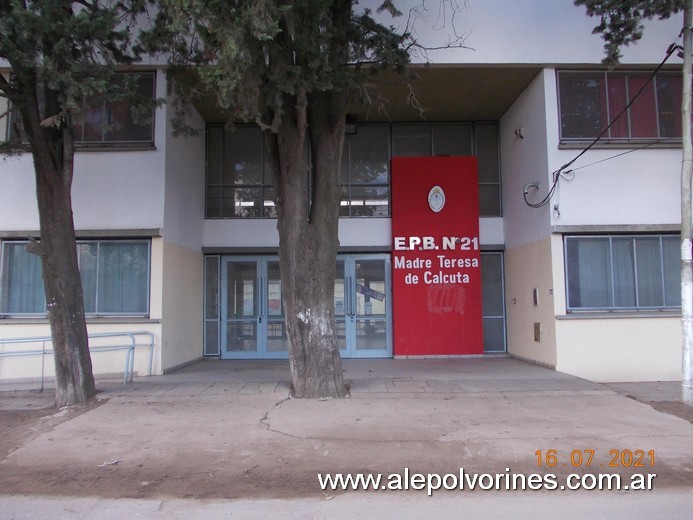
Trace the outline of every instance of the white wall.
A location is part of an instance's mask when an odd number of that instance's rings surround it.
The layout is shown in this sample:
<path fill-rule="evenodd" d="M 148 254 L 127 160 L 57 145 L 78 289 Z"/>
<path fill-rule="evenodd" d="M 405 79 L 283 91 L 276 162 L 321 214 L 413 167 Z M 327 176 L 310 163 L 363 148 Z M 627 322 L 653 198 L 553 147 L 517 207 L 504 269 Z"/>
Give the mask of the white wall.
<path fill-rule="evenodd" d="M 629 148 L 600 149 L 595 146 L 568 168 L 574 170 L 574 175 L 568 175 L 573 180 L 561 179 L 551 206 L 558 204 L 560 215 L 552 215 L 551 225 L 603 225 L 648 224 L 675 224 L 680 222 L 680 182 L 681 148 L 648 148 L 640 150 Z M 554 171 L 580 154 L 581 149 L 559 149 L 559 124 L 558 105 L 555 70 L 545 69 L 546 101 L 547 141 L 549 170 Z"/>
<path fill-rule="evenodd" d="M 204 122 L 195 111 L 190 114 L 186 123 L 192 127 L 202 130 L 199 135 L 193 137 L 173 136 L 171 120 L 174 116 L 173 110 L 169 110 L 166 138 L 165 197 L 164 223 L 163 227 L 162 344 L 161 366 L 164 371 L 177 367 L 202 357 L 203 319 L 203 257 L 202 252 L 203 236 L 205 180 L 205 143 Z"/>
<path fill-rule="evenodd" d="M 547 78 L 548 72 L 540 72 L 500 121 L 500 133 L 502 185 L 506 246 L 510 248 L 528 244 L 546 238 L 550 232 L 549 221 L 549 206 L 538 209 L 531 208 L 524 202 L 523 191 L 526 184 L 532 182 L 539 182 L 539 189 L 530 189 L 528 196 L 530 201 L 537 202 L 543 198 L 549 190 L 551 177 L 547 160 L 548 155 L 547 142 L 547 114 L 545 106 L 547 84 L 550 84 Z M 523 138 L 516 136 L 513 130 L 522 128 Z"/>
<path fill-rule="evenodd" d="M 164 221 L 164 237 L 166 241 L 195 250 L 200 252 L 203 242 L 203 229 L 205 198 L 205 123 L 196 111 L 192 110 L 188 117 L 186 124 L 200 131 L 197 136 L 173 136 L 171 120 L 174 116 L 174 110 L 170 107 L 167 111 L 166 140 L 165 152 L 166 156 L 165 168 L 166 174 L 165 182 Z"/>
<path fill-rule="evenodd" d="M 277 248 L 279 243 L 278 233 L 276 227 L 276 220 L 272 219 L 219 219 L 217 220 L 205 220 L 203 226 L 203 247 L 215 248 Z M 339 235 L 340 247 L 359 247 L 380 248 L 387 251 L 392 247 L 391 218 L 342 218 L 339 223 Z M 502 218 L 480 218 L 480 240 L 482 245 L 502 245 L 505 239 Z"/>
<path fill-rule="evenodd" d="M 75 169 L 72 192 L 75 227 L 79 230 L 108 229 L 144 229 L 159 228 L 163 226 L 164 209 L 165 131 L 165 106 L 156 109 L 155 150 L 119 151 L 77 151 L 75 155 Z M 20 156 L 0 158 L 0 177 L 2 181 L 0 192 L 0 231 L 23 231 L 38 230 L 39 226 L 35 189 L 33 161 L 29 152 Z M 165 92 L 164 75 L 160 71 L 157 78 L 157 95 L 163 96 Z"/>

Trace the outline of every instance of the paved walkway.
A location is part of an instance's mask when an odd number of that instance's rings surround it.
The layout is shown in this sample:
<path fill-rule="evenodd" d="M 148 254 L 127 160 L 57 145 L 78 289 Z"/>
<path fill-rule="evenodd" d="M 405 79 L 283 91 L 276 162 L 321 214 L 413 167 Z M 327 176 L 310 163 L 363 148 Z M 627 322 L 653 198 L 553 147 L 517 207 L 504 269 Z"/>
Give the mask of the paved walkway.
<path fill-rule="evenodd" d="M 384 517 L 413 518 L 427 512 L 494 512 L 535 510 L 536 518 L 547 518 L 539 507 L 565 507 L 563 518 L 578 518 L 599 503 L 614 514 L 589 516 L 617 517 L 616 512 L 629 512 L 628 518 L 647 518 L 653 507 L 669 518 L 688 518 L 693 502 L 693 424 L 625 396 L 638 394 L 642 400 L 678 400 L 679 383 L 608 385 L 594 383 L 508 358 L 452 360 L 345 360 L 345 376 L 351 383 L 351 398 L 325 401 L 288 399 L 289 375 L 285 361 L 204 361 L 164 376 L 140 378 L 128 386 L 117 380 L 99 380 L 101 405 L 70 417 L 51 416 L 0 463 L 0 487 L 6 495 L 0 501 L 17 508 L 17 517 L 40 505 L 58 510 L 65 505 L 60 497 L 84 497 L 74 502 L 85 518 L 111 518 L 93 513 L 106 504 L 108 509 L 124 506 L 104 499 L 139 498 L 129 505 L 146 517 L 159 518 L 151 508 L 175 518 L 175 511 L 188 511 L 196 506 L 184 500 L 197 499 L 199 517 L 225 517 L 232 510 L 245 517 L 254 504 L 267 514 L 277 507 L 292 518 L 347 517 L 372 508 Z M 322 491 L 318 485 L 317 474 L 342 472 L 391 475 L 411 473 L 459 475 L 462 467 L 467 474 L 511 475 L 556 474 L 556 491 L 463 492 L 439 491 L 427 503 L 425 491 L 362 493 Z M 654 491 L 559 491 L 570 473 L 582 475 L 618 472 L 626 484 L 634 474 L 652 475 Z M 51 406 L 52 391 L 38 395 L 25 385 L 1 385 L 0 411 Z M 630 454 L 644 453 L 643 467 L 634 467 Z M 21 501 L 24 494 L 59 497 Z M 590 500 L 576 498 L 587 492 Z"/>

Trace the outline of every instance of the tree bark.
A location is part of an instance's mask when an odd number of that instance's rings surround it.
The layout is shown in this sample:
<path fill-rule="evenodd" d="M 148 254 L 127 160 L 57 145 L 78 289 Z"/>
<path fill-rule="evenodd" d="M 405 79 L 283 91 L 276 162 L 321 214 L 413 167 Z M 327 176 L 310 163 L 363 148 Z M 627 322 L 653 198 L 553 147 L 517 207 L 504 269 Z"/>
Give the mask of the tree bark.
<path fill-rule="evenodd" d="M 59 407 L 85 403 L 96 394 L 89 349 L 83 301 L 82 285 L 78 265 L 71 196 L 74 161 L 74 142 L 71 121 L 55 120 L 49 124 L 41 118 L 37 103 L 26 103 L 20 110 L 26 131 L 29 137 L 34 164 L 41 239 L 39 243 L 32 245 L 29 250 L 41 256 L 46 303 L 53 344 L 56 384 L 55 405 Z M 58 113 L 55 95 L 46 89 L 46 114 Z M 37 101 L 35 78 L 25 78 L 24 88 L 34 91 L 33 99 Z"/>
<path fill-rule="evenodd" d="M 268 150 L 277 193 L 280 268 L 289 347 L 289 361 L 292 378 L 292 392 L 295 397 L 307 398 L 343 397 L 348 393 L 343 377 L 337 337 L 334 303 L 334 290 L 338 241 L 338 213 L 340 197 L 339 177 L 341 162 L 346 104 L 342 95 L 322 93 L 309 96 L 308 102 L 301 107 L 295 97 L 284 105 L 297 108 L 290 113 L 285 113 L 276 135 L 268 132 Z"/>

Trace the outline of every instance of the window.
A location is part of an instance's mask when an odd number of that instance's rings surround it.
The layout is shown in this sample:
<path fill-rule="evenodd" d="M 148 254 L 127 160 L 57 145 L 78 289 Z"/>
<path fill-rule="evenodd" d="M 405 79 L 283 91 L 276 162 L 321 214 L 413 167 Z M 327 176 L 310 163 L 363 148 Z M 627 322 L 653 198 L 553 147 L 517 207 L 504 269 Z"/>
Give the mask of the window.
<path fill-rule="evenodd" d="M 77 245 L 78 258 L 84 296 L 85 314 L 90 315 L 147 315 L 149 311 L 149 287 L 150 255 L 149 240 L 127 240 L 113 241 L 103 240 L 99 241 L 79 241 Z M 7 241 L 2 244 L 2 273 L 0 289 L 0 314 L 11 315 L 45 315 L 46 309 L 40 258 L 26 251 L 26 242 Z"/>
<path fill-rule="evenodd" d="M 233 131 L 228 131 L 222 126 L 209 126 L 207 132 L 206 218 L 259 217 L 276 217 L 275 196 L 268 166 L 264 156 L 263 135 L 259 127 L 253 126 L 237 126 Z"/>
<path fill-rule="evenodd" d="M 85 99 L 81 108 L 81 115 L 77 116 L 74 126 L 76 144 L 81 147 L 130 146 L 154 146 L 154 117 L 153 108 L 147 104 L 155 98 L 155 72 L 138 72 L 136 73 L 118 73 L 115 77 L 124 79 L 129 76 L 135 83 L 134 89 L 147 106 L 136 109 L 135 104 L 128 100 L 106 100 L 103 95 L 95 94 Z M 27 141 L 18 112 L 13 109 L 10 124 L 10 139 Z M 139 117 L 134 113 L 138 112 Z"/>
<path fill-rule="evenodd" d="M 477 155 L 479 168 L 479 199 L 481 216 L 501 216 L 500 166 L 497 122 L 467 123 L 358 124 L 355 132 L 345 135 L 340 182 L 343 192 L 339 213 L 343 217 L 387 217 L 390 213 L 390 160 L 392 156 L 414 156 Z M 207 131 L 206 218 L 276 218 L 275 195 L 264 151 L 262 131 L 256 126 L 238 126 L 232 131 L 227 131 L 223 126 L 209 124 Z"/>
<path fill-rule="evenodd" d="M 593 310 L 655 310 L 680 308 L 680 256 L 679 237 L 674 235 L 615 236 L 593 236 L 565 237 L 565 247 L 568 311 Z"/>
<path fill-rule="evenodd" d="M 75 124 L 75 141 L 84 145 L 126 144 L 144 144 L 153 145 L 154 139 L 153 113 L 148 114 L 144 123 L 134 115 L 132 103 L 127 100 L 118 100 L 106 101 L 102 95 L 94 95 L 85 100 L 83 108 L 81 124 Z M 155 98 L 155 74 L 151 72 L 139 72 L 134 76 L 135 90 L 142 99 L 149 100 Z"/>
<path fill-rule="evenodd" d="M 342 170 L 340 182 L 342 186 L 343 192 L 340 208 L 340 216 L 367 217 L 365 216 L 384 217 L 389 216 L 389 160 L 390 156 L 389 143 L 389 125 L 364 125 L 358 127 L 356 133 L 345 135 Z"/>
<path fill-rule="evenodd" d="M 506 351 L 505 330 L 505 321 L 503 265 L 503 252 L 481 252 L 482 302 L 484 353 L 502 352 Z"/>
<path fill-rule="evenodd" d="M 492 122 L 486 123 L 472 123 L 408 124 L 395 124 L 392 128 L 393 156 L 465 156 L 474 155 L 478 156 L 479 190 L 479 202 L 480 216 L 501 216 L 500 164 L 498 137 L 498 125 Z"/>
<path fill-rule="evenodd" d="M 681 114 L 682 78 L 680 73 L 661 72 L 650 82 L 650 73 L 591 72 L 577 71 L 558 71 L 561 136 L 563 141 L 594 139 L 613 121 L 612 126 L 602 138 L 614 141 L 661 140 L 681 140 Z M 615 120 L 633 98 L 634 102 L 622 116 Z"/>

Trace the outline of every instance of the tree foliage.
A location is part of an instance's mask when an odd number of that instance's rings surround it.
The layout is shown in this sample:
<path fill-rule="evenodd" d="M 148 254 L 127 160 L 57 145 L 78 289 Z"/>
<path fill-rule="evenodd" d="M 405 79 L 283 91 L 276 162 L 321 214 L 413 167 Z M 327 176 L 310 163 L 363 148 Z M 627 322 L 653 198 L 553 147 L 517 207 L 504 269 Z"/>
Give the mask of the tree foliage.
<path fill-rule="evenodd" d="M 349 0 L 258 0 L 239 0 L 224 2 L 211 2 L 203 0 L 163 0 L 155 28 L 142 43 L 148 51 L 163 50 L 169 54 L 172 67 L 171 71 L 187 100 L 213 95 L 218 105 L 232 120 L 257 122 L 264 128 L 276 129 L 285 111 L 286 96 L 295 97 L 300 105 L 306 105 L 306 95 L 310 92 L 338 91 L 350 96 L 360 93 L 368 76 L 385 68 L 402 69 L 409 61 L 408 46 L 414 43 L 409 33 L 398 34 L 393 28 L 377 23 L 370 8 L 356 11 L 357 3 Z M 386 11 L 394 15 L 400 15 L 392 2 L 388 0 L 379 7 L 378 12 Z M 196 77 L 189 82 L 180 74 L 181 68 L 195 67 Z"/>
<path fill-rule="evenodd" d="M 341 189 L 339 183 L 346 112 L 351 103 L 366 95 L 367 79 L 382 69 L 402 69 L 408 64 L 410 47 L 415 43 L 408 32 L 401 33 L 376 21 L 377 13 L 400 14 L 391 0 L 384 1 L 375 13 L 350 0 L 234 0 L 222 2 L 199 0 L 163 0 L 154 29 L 143 41 L 143 47 L 151 51 L 158 49 L 170 53 L 172 78 L 183 102 L 211 97 L 230 123 L 241 121 L 255 122 L 264 130 L 266 155 L 275 188 L 281 276 L 294 395 L 300 397 L 340 397 L 345 395 L 334 313 L 334 285 Z"/>
<path fill-rule="evenodd" d="M 637 41 L 642 37 L 644 28 L 642 21 L 653 18 L 666 19 L 683 9 L 684 0 L 575 0 L 575 4 L 584 6 L 588 15 L 594 17 L 599 17 L 600 23 L 594 28 L 593 33 L 603 35 L 605 55 L 604 63 L 610 65 L 617 64 L 622 56 L 621 48 Z"/>
<path fill-rule="evenodd" d="M 12 132 L 19 142 L 12 143 L 23 149 L 22 136 L 26 138 L 33 161 L 40 225 L 40 242 L 33 243 L 30 251 L 41 256 L 48 315 L 52 334 L 56 373 L 56 405 L 61 406 L 85 402 L 95 394 L 88 343 L 72 213 L 71 193 L 74 165 L 74 125 L 80 120 L 82 100 L 97 93 L 105 100 L 133 96 L 134 82 L 114 81 L 117 66 L 134 64 L 138 57 L 131 52 L 131 33 L 129 23 L 147 7 L 145 0 L 102 1 L 98 0 L 0 0 L 0 60 L 5 60 L 11 68 L 11 74 L 0 76 L 0 96 L 8 98 L 21 121 L 21 131 Z"/>

